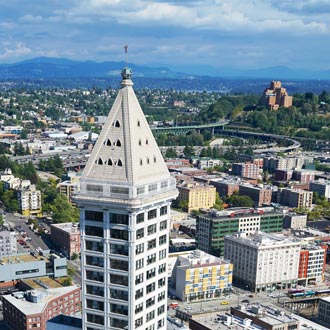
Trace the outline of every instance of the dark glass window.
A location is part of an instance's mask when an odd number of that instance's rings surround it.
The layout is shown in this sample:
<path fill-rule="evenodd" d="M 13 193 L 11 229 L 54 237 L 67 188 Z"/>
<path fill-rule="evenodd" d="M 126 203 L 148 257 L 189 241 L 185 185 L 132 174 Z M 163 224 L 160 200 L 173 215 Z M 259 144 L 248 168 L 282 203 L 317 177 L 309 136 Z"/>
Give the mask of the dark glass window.
<path fill-rule="evenodd" d="M 89 221 L 92 221 L 103 222 L 103 212 L 93 211 L 89 210 L 85 210 L 85 219 Z"/>

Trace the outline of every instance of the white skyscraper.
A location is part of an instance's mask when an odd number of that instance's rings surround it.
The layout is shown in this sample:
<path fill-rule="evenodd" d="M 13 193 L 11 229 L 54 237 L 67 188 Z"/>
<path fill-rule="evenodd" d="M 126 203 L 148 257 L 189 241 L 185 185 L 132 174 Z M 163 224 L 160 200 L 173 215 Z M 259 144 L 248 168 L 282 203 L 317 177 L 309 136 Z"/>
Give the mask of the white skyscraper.
<path fill-rule="evenodd" d="M 147 330 L 166 329 L 167 293 L 167 264 L 170 203 L 177 195 L 175 179 L 171 178 L 133 89 L 130 68 L 123 68 L 121 88 L 84 170 L 80 182 L 80 191 L 74 199 L 80 209 L 80 223 L 82 247 L 81 251 L 82 267 L 83 330 L 107 329 L 140 329 Z"/>

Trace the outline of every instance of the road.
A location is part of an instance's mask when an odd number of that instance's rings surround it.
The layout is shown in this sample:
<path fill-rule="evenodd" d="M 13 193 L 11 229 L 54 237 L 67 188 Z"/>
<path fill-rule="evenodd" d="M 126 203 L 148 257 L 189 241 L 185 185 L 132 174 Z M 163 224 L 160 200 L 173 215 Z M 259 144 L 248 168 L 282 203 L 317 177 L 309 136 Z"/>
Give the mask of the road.
<path fill-rule="evenodd" d="M 19 225 L 21 227 L 21 231 L 25 231 L 28 237 L 30 237 L 32 240 L 28 242 L 27 243 L 30 248 L 30 249 L 34 250 L 39 247 L 43 249 L 44 250 L 48 250 L 49 248 L 43 240 L 32 231 L 27 223 L 28 219 L 19 215 L 8 213 L 4 216 L 4 220 L 10 225 L 10 227 L 15 229 L 17 233 L 17 238 L 19 239 L 23 239 L 23 237 L 18 233 L 20 232 L 16 229 Z M 29 249 L 25 249 L 20 246 L 20 244 L 18 244 L 18 252 L 25 252 L 29 251 Z"/>

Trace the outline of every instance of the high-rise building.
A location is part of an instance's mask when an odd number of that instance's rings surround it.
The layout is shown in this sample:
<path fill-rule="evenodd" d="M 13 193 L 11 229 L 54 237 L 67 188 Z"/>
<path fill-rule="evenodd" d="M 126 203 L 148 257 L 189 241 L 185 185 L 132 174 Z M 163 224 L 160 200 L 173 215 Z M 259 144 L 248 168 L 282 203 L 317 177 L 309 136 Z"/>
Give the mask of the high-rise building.
<path fill-rule="evenodd" d="M 265 89 L 263 94 L 264 104 L 270 108 L 268 109 L 274 110 L 278 110 L 279 107 L 288 107 L 292 106 L 292 102 L 293 100 L 292 96 L 289 96 L 285 88 L 283 88 L 280 81 L 273 81 L 270 83 L 270 87 Z"/>
<path fill-rule="evenodd" d="M 167 267 L 169 219 L 171 201 L 178 196 L 175 179 L 171 177 L 134 92 L 130 69 L 126 67 L 122 71 L 121 87 L 100 135 L 89 158 L 80 180 L 80 192 L 73 198 L 80 209 L 82 276 L 82 317 L 84 330 L 109 329 L 166 329 L 167 297 Z"/>

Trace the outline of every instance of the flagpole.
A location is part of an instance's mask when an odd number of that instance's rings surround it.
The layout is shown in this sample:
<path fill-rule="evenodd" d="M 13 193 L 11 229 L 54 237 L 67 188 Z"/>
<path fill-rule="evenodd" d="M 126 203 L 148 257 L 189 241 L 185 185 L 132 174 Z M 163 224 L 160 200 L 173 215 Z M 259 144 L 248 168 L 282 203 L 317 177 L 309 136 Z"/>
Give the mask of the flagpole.
<path fill-rule="evenodd" d="M 126 45 L 124 46 L 126 57 L 126 67 L 128 64 L 128 45 Z"/>

